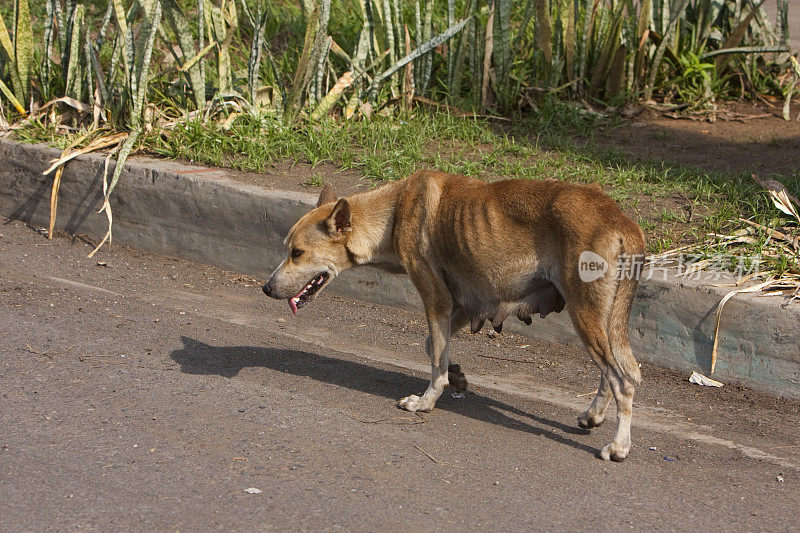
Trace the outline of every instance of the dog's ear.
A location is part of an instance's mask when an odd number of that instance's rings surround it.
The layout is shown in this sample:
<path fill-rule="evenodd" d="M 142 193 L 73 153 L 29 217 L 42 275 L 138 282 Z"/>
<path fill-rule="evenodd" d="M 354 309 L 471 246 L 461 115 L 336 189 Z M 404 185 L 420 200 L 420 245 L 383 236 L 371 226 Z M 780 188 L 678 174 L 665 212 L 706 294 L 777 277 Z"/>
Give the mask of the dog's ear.
<path fill-rule="evenodd" d="M 333 188 L 330 184 L 325 184 L 320 194 L 316 207 L 322 206 L 327 203 L 336 201 L 337 197 Z"/>
<path fill-rule="evenodd" d="M 325 222 L 329 235 L 342 234 L 351 231 L 351 210 L 348 201 L 344 198 L 338 200 L 331 213 Z"/>

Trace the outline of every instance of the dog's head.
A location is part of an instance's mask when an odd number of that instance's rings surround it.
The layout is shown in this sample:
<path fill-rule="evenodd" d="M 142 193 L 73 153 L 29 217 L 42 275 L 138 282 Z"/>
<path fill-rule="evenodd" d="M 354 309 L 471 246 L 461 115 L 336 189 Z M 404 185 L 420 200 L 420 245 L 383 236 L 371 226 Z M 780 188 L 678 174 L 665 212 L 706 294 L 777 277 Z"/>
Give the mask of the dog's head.
<path fill-rule="evenodd" d="M 291 229 L 284 242 L 287 253 L 286 258 L 275 270 L 262 289 L 267 296 L 278 299 L 287 299 L 293 313 L 310 301 L 338 274 L 353 265 L 347 245 L 348 236 L 351 230 L 351 210 L 347 199 L 337 199 L 331 187 L 327 184 L 321 192 L 316 208 L 302 217 Z"/>

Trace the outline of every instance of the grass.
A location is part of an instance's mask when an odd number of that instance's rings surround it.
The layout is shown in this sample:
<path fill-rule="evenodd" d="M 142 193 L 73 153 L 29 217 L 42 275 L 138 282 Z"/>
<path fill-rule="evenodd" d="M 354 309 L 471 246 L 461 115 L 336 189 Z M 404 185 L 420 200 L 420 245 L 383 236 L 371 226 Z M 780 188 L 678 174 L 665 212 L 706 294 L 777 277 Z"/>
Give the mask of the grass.
<path fill-rule="evenodd" d="M 652 135 L 654 139 L 661 141 L 671 140 L 672 139 L 674 135 L 671 131 L 665 130 L 661 130 L 656 132 Z"/>
<path fill-rule="evenodd" d="M 305 183 L 307 186 L 312 187 L 323 187 L 325 184 L 325 182 L 321 176 L 317 175 L 312 175 Z"/>
<path fill-rule="evenodd" d="M 218 125 L 191 122 L 171 130 L 151 133 L 142 140 L 141 150 L 165 157 L 259 173 L 268 172 L 273 165 L 288 160 L 318 165 L 326 161 L 344 170 L 354 169 L 363 174 L 366 183 L 375 184 L 404 177 L 420 168 L 435 168 L 487 180 L 512 178 L 529 179 L 552 178 L 579 183 L 598 182 L 642 227 L 648 238 L 649 252 L 658 253 L 679 245 L 704 241 L 708 233 L 725 234 L 739 227 L 739 216 L 767 225 L 777 213 L 758 185 L 745 173 L 711 172 L 658 160 L 638 160 L 617 149 L 602 147 L 592 139 L 601 128 L 613 128 L 616 124 L 588 116 L 567 105 L 554 102 L 534 116 L 511 126 L 473 119 L 467 119 L 440 112 L 428 113 L 418 110 L 415 114 L 389 118 L 375 117 L 372 121 L 344 122 L 326 121 L 292 127 L 244 116 L 232 123 L 227 130 Z M 50 141 L 60 147 L 68 145 L 72 136 L 54 136 L 50 129 L 34 123 L 16 135 L 21 141 Z M 796 175 L 779 178 L 793 195 L 800 196 L 800 180 Z M 310 178 L 308 185 L 321 186 L 320 178 Z M 752 246 L 753 253 L 760 252 L 762 241 Z"/>

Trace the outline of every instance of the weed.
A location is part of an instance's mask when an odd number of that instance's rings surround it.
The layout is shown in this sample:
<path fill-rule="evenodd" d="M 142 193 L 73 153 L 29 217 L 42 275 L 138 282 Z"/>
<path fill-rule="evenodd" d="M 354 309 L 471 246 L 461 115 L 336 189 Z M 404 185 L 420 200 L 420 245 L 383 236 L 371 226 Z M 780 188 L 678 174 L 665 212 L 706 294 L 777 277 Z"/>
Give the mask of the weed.
<path fill-rule="evenodd" d="M 663 129 L 653 133 L 653 138 L 657 140 L 671 140 L 674 136 L 673 132 L 669 130 Z"/>
<path fill-rule="evenodd" d="M 306 180 L 305 184 L 310 187 L 322 187 L 326 184 L 322 177 L 316 174 L 312 174 L 310 178 Z"/>

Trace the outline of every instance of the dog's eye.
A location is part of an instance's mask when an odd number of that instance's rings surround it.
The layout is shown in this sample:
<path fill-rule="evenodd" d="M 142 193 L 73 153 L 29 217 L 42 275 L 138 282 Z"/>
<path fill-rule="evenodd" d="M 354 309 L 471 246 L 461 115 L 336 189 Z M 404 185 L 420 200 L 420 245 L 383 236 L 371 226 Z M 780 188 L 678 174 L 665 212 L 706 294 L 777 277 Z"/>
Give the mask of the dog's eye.
<path fill-rule="evenodd" d="M 291 258 L 293 259 L 297 259 L 301 256 L 303 255 L 304 251 L 296 248 L 292 250 L 291 254 Z"/>

